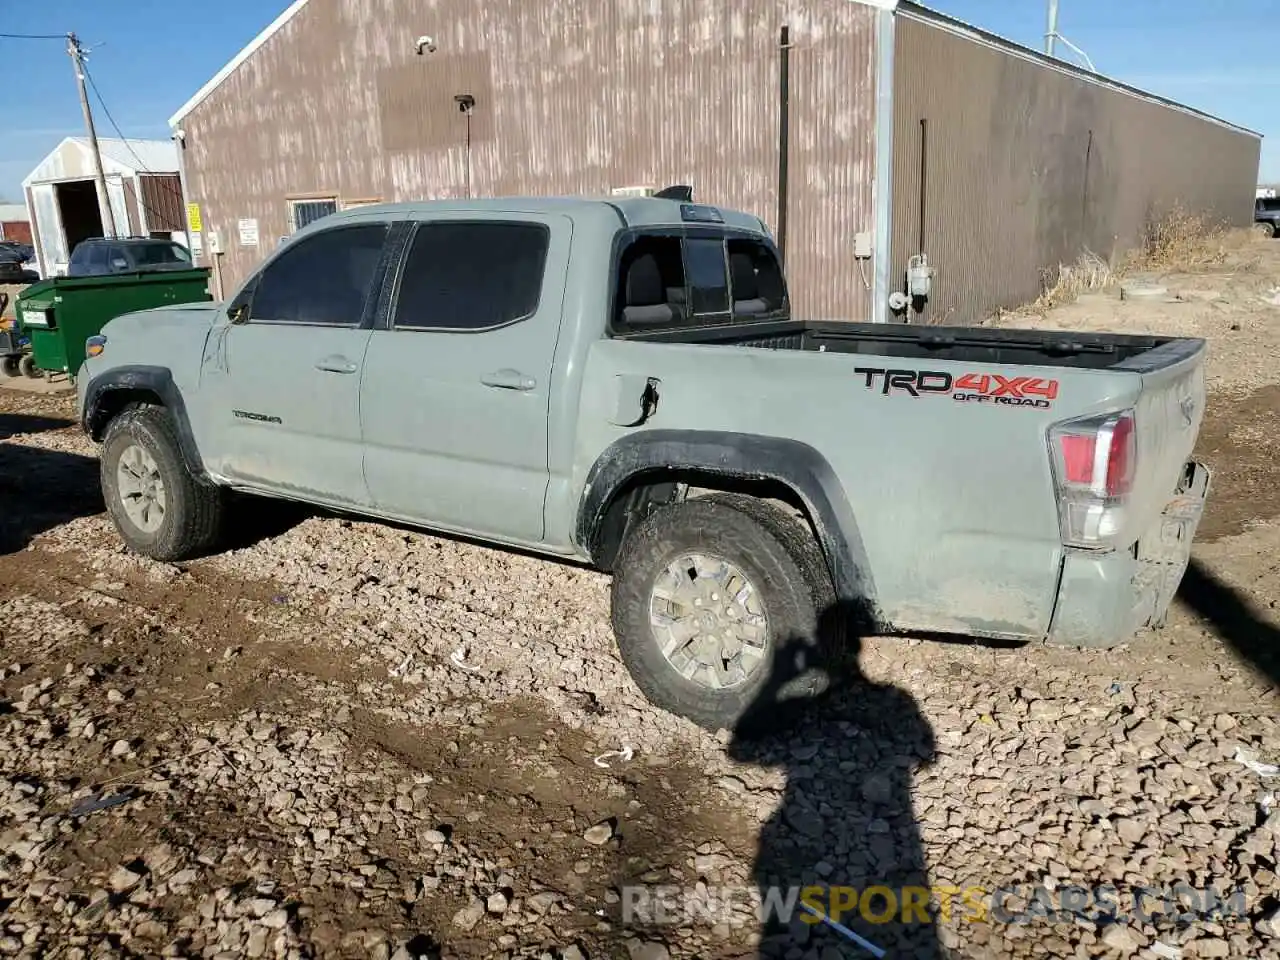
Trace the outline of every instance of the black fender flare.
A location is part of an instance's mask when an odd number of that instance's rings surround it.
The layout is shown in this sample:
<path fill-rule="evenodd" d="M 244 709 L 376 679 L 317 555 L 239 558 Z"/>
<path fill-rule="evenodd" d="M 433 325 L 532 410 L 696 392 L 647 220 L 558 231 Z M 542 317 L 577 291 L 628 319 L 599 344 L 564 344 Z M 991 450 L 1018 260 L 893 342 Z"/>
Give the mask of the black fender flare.
<path fill-rule="evenodd" d="M 88 436 L 96 442 L 101 440 L 115 411 L 111 394 L 144 392 L 156 395 L 173 418 L 182 457 L 192 476 L 204 482 L 210 482 L 194 437 L 184 400 L 168 368 L 148 365 L 124 365 L 109 369 L 93 377 L 87 385 L 82 415 L 82 427 Z"/>
<path fill-rule="evenodd" d="M 859 603 L 874 613 L 875 591 L 859 529 L 843 489 L 828 461 L 813 447 L 792 439 L 728 432 L 654 429 L 632 433 L 614 442 L 596 460 L 588 474 L 579 505 L 575 540 L 594 558 L 598 549 L 597 534 L 616 495 L 633 479 L 645 473 L 661 483 L 665 472 L 687 470 L 728 479 L 774 481 L 787 487 L 800 499 L 814 526 L 839 598 Z"/>

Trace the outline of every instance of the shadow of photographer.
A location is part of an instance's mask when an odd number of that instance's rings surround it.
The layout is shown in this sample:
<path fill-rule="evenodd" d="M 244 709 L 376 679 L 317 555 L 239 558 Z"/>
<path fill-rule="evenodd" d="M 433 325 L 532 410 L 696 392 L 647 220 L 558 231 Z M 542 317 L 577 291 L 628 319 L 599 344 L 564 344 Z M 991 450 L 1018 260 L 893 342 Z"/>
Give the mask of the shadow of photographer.
<path fill-rule="evenodd" d="M 913 773 L 933 761 L 935 736 L 911 694 L 895 686 L 866 679 L 859 667 L 860 637 L 856 631 L 857 610 L 844 604 L 823 611 L 819 629 L 822 644 L 794 642 L 778 646 L 769 681 L 737 723 L 728 750 L 735 761 L 784 770 L 786 784 L 782 803 L 761 829 L 752 875 L 765 908 L 758 956 L 771 958 L 884 956 L 928 960 L 944 956 L 928 901 L 929 873 L 912 801 Z M 818 676 L 821 693 L 810 697 L 788 695 L 802 675 Z M 769 916 L 769 903 L 786 903 L 799 888 L 790 917 Z"/>

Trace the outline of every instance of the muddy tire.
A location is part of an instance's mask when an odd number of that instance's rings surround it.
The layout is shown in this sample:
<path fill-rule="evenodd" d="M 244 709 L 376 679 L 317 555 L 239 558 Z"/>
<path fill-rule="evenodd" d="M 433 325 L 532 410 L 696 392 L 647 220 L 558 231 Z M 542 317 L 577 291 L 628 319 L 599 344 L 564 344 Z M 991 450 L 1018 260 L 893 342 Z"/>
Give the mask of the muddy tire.
<path fill-rule="evenodd" d="M 31 379 L 38 379 L 44 374 L 35 364 L 32 354 L 25 354 L 20 358 L 19 365 L 19 371 L 21 375 Z"/>
<path fill-rule="evenodd" d="M 20 376 L 20 357 L 16 355 L 9 355 L 0 360 L 0 376 L 11 379 Z"/>
<path fill-rule="evenodd" d="M 786 516 L 713 498 L 699 498 L 658 508 L 629 533 L 613 568 L 612 619 L 620 654 L 635 683 L 652 703 L 708 729 L 732 728 L 780 703 L 811 698 L 825 689 L 825 675 L 820 669 L 819 625 L 826 595 L 813 584 L 805 553 L 785 525 L 800 526 Z"/>
<path fill-rule="evenodd" d="M 207 552 L 218 540 L 224 508 L 224 495 L 219 488 L 199 482 L 186 467 L 171 416 L 162 406 L 141 406 L 124 411 L 109 424 L 103 442 L 101 461 L 101 488 L 108 512 L 126 544 L 137 553 L 163 562 L 189 559 Z"/>
<path fill-rule="evenodd" d="M 707 501 L 721 503 L 749 516 L 764 526 L 784 545 L 803 574 L 820 620 L 820 642 L 824 659 L 836 660 L 843 655 L 848 628 L 848 618 L 837 615 L 837 597 L 829 569 L 820 547 L 808 525 L 774 503 L 750 495 L 715 492 L 699 498 Z"/>

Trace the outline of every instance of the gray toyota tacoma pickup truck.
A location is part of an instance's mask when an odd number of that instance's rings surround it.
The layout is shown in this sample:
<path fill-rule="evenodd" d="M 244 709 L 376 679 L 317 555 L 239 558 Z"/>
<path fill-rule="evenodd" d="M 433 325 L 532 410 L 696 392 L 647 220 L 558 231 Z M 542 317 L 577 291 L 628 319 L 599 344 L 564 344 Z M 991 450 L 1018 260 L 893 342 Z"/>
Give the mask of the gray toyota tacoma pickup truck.
<path fill-rule="evenodd" d="M 153 309 L 116 318 L 94 339 L 77 388 L 83 428 L 102 444 L 101 481 L 107 508 L 125 542 L 140 554 L 173 561 L 214 549 L 232 490 L 280 497 L 589 564 L 613 575 L 613 626 L 622 657 L 637 684 L 655 704 L 712 728 L 733 724 L 768 690 L 810 691 L 831 610 L 860 612 L 868 629 L 1022 639 L 1092 647 L 1111 645 L 1162 619 L 1185 569 L 1210 477 L 1191 457 L 1206 403 L 1201 339 L 793 320 L 779 254 L 758 218 L 677 199 L 510 199 L 377 205 L 328 216 L 279 248 L 228 302 Z"/>

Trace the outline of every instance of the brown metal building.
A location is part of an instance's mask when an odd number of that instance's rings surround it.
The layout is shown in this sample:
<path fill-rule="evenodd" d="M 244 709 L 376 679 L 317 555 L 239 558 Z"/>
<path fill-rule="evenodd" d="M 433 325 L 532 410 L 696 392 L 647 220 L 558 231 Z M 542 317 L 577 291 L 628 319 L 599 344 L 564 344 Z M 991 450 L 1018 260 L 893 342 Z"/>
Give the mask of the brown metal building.
<path fill-rule="evenodd" d="M 227 294 L 291 231 L 330 211 L 372 201 L 519 194 L 607 194 L 691 183 L 697 200 L 752 211 L 769 223 L 784 251 L 797 312 L 808 317 L 968 323 L 1039 294 L 1043 273 L 1089 249 L 1104 256 L 1135 245 L 1148 221 L 1177 205 L 1240 225 L 1251 223 L 1261 138 L 1250 131 L 1063 63 L 914 4 L 892 0 L 696 0 L 432 0 L 297 0 L 170 119 L 181 150 L 186 197 L 197 205 L 202 244 Z M 922 247 L 935 274 L 924 312 L 890 313 L 889 294 L 904 288 L 907 263 Z M 459 98 L 473 98 L 471 114 L 461 111 Z"/>

